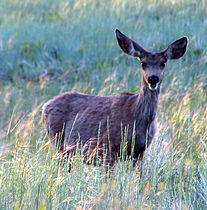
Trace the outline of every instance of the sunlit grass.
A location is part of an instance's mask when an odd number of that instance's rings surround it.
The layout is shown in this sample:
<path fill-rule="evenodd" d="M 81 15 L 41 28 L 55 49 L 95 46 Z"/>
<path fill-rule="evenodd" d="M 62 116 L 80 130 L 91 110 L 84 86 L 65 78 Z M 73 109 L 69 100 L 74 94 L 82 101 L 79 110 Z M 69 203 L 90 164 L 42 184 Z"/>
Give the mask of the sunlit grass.
<path fill-rule="evenodd" d="M 207 115 L 207 61 L 206 46 L 207 16 L 206 1 L 174 0 L 122 1 L 118 0 L 104 1 L 83 0 L 75 1 L 68 1 L 26 0 L 22 1 L 10 0 L 2 0 L 0 4 L 0 126 L 0 206 L 4 209 L 143 209 L 207 209 L 207 131 L 206 127 Z M 72 170 L 68 174 L 69 160 L 62 165 L 58 153 L 52 148 L 43 128 L 41 117 L 42 104 L 52 97 L 62 92 L 71 91 L 79 91 L 87 94 L 112 95 L 125 91 L 139 92 L 140 78 L 139 62 L 121 53 L 116 43 L 113 29 L 117 27 L 148 49 L 159 50 L 165 48 L 172 41 L 184 35 L 188 36 L 190 41 L 188 50 L 185 56 L 179 61 L 170 61 L 167 65 L 161 93 L 158 111 L 158 132 L 151 145 L 144 155 L 141 178 L 140 165 L 132 169 L 130 160 L 125 162 L 119 159 L 110 176 L 106 174 L 103 167 L 86 166 L 80 157 L 73 160 Z"/>

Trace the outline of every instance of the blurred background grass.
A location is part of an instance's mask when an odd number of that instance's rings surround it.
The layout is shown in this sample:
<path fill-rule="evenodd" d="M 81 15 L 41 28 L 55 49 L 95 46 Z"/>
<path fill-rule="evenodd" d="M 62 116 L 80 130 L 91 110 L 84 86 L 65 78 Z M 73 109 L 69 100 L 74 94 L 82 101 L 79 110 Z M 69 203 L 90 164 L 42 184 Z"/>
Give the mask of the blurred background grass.
<path fill-rule="evenodd" d="M 33 0 L 0 0 L 0 7 L 0 155 L 1 168 L 0 173 L 0 206 L 4 209 L 34 208 L 39 209 L 61 208 L 78 209 L 96 208 L 105 209 L 163 208 L 170 209 L 205 209 L 207 204 L 207 133 L 206 129 L 207 113 L 207 42 L 206 38 L 207 24 L 207 0 L 154 0 L 140 1 L 130 0 L 126 1 L 116 0 L 101 1 L 97 0 Z M 169 61 L 167 65 L 161 93 L 158 114 L 158 133 L 152 145 L 146 153 L 143 162 L 143 170 L 144 176 L 140 179 L 138 169 L 127 169 L 130 164 L 121 162 L 116 166 L 114 175 L 106 179 L 103 175 L 101 168 L 87 167 L 78 161 L 69 176 L 67 172 L 67 165 L 60 170 L 57 154 L 50 147 L 41 122 L 41 108 L 43 103 L 57 94 L 67 91 L 79 91 L 87 94 L 112 95 L 125 91 L 138 92 L 140 84 L 140 66 L 137 60 L 124 55 L 118 47 L 114 33 L 116 27 L 148 49 L 156 51 L 163 49 L 171 42 L 184 35 L 188 36 L 190 41 L 187 53 L 183 58 L 177 61 Z"/>

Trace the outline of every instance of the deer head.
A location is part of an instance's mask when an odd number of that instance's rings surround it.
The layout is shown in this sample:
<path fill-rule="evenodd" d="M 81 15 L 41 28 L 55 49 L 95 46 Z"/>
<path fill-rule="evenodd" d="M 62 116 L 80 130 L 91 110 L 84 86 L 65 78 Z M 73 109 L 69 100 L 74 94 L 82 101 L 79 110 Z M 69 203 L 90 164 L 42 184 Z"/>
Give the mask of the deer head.
<path fill-rule="evenodd" d="M 149 88 L 149 90 L 153 91 L 157 90 L 163 80 L 165 63 L 166 63 L 168 59 L 178 59 L 182 57 L 186 51 L 187 46 L 188 42 L 188 38 L 187 37 L 183 37 L 177 40 L 172 43 L 165 49 L 159 52 L 150 52 L 145 49 L 140 45 L 131 39 L 126 36 L 117 29 L 115 29 L 116 36 L 120 47 L 125 53 L 131 56 L 135 57 L 139 59 L 141 63 L 143 80 L 145 86 Z"/>

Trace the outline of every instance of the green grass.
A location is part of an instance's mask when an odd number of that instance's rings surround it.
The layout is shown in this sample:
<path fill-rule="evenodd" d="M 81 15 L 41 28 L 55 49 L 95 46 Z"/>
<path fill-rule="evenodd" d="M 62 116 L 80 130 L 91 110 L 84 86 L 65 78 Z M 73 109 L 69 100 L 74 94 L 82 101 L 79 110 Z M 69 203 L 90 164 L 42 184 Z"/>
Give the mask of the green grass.
<path fill-rule="evenodd" d="M 73 1 L 59 0 L 0 0 L 0 147 L 0 209 L 7 209 L 148 209 L 207 209 L 207 52 L 207 41 L 206 37 L 207 25 L 207 0 L 194 1 L 188 0 L 167 0 L 129 1 L 113 0 L 106 1 L 82 0 Z M 75 159 L 70 175 L 68 172 L 68 163 L 61 167 L 58 155 L 52 148 L 45 134 L 41 119 L 41 108 L 43 103 L 61 92 L 70 91 L 79 91 L 87 94 L 112 95 L 125 91 L 138 92 L 140 84 L 140 67 L 138 61 L 123 54 L 118 46 L 114 33 L 116 27 L 137 41 L 149 50 L 159 50 L 165 48 L 169 43 L 186 34 L 190 41 L 186 55 L 178 61 L 169 61 L 166 67 L 158 111 L 158 133 L 149 149 L 145 153 L 143 163 L 143 175 L 140 179 L 140 171 L 138 167 L 132 169 L 130 161 L 125 162 L 119 161 L 110 177 L 103 172 L 103 168 L 83 165 L 81 158 Z"/>

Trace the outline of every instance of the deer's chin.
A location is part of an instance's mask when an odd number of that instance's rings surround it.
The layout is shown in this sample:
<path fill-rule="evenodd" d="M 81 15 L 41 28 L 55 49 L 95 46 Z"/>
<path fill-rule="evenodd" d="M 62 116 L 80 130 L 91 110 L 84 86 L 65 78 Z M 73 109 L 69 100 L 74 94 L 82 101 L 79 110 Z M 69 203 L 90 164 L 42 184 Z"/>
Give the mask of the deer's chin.
<path fill-rule="evenodd" d="M 149 89 L 152 91 L 158 90 L 157 89 L 159 85 L 159 82 L 154 85 L 152 84 L 149 84 Z"/>

